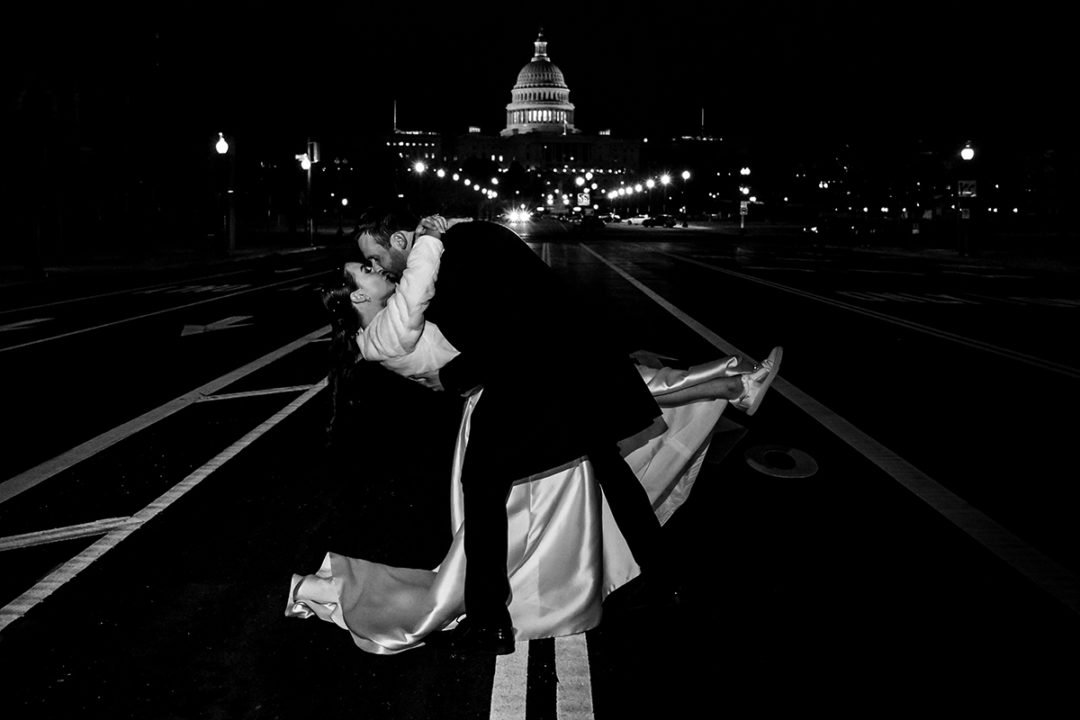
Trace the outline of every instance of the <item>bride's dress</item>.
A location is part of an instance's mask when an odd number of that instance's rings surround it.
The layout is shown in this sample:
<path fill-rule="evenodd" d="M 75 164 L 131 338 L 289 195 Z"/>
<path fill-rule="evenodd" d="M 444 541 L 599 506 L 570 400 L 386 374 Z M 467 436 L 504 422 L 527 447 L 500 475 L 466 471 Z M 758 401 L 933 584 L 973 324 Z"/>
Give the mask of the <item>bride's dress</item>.
<path fill-rule="evenodd" d="M 595 481 L 588 460 L 583 460 L 516 483 L 508 498 L 509 542 L 507 564 L 512 596 L 509 608 L 517 641 L 581 633 L 596 626 L 601 619 L 601 602 L 608 594 L 640 573 Z M 433 570 L 394 567 L 330 552 L 314 575 L 293 575 L 286 615 L 293 617 L 317 616 L 348 631 L 359 648 L 376 654 L 393 654 L 422 645 L 428 634 L 452 628 L 464 614 L 465 530 L 460 472 L 470 428 L 470 416 L 483 391 L 467 399 L 459 430 L 451 477 L 453 541 L 443 561 Z M 623 449 L 628 462 L 646 489 L 662 524 L 687 498 L 699 472 L 714 427 L 728 402 L 709 393 L 709 380 L 738 373 L 739 358 L 730 357 L 686 370 L 638 366 L 641 376 L 662 406 L 664 421 L 657 434 L 627 440 Z"/>

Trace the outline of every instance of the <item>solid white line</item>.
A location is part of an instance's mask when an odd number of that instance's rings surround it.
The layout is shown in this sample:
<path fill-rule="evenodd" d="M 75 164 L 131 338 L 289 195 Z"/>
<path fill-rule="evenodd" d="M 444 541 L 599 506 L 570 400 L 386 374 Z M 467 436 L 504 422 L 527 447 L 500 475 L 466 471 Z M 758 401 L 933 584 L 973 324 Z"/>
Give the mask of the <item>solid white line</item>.
<path fill-rule="evenodd" d="M 1080 577 L 1044 555 L 874 439 L 822 404 L 779 376 L 771 387 L 862 455 L 956 526 L 1073 611 L 1080 614 Z M 727 355 L 742 354 L 730 344 L 664 299 L 624 270 L 586 246 L 581 247 L 604 263 L 655 302 Z"/>
<path fill-rule="evenodd" d="M 82 552 L 52 572 L 33 587 L 0 610 L 0 631 L 20 618 L 95 561 L 204 480 L 211 474 L 321 391 L 327 383 L 323 380 L 311 389 L 244 436 L 130 518 L 129 522 L 111 531 Z"/>
<path fill-rule="evenodd" d="M 329 326 L 325 326 L 254 361 L 146 413 L 141 416 L 114 428 L 66 452 L 0 483 L 0 504 L 8 500 L 143 429 L 214 393 L 218 390 L 320 337 L 329 331 Z"/>
<path fill-rule="evenodd" d="M 557 701 L 557 717 L 561 720 L 591 720 L 593 716 L 592 694 L 586 637 L 584 633 L 565 637 L 555 637 L 555 659 L 557 679 L 556 691 Z"/>
<path fill-rule="evenodd" d="M 655 253 L 662 255 L 775 289 L 897 325 L 911 330 L 994 354 L 1073 378 L 1080 378 L 1080 369 L 981 341 L 934 328 L 876 311 L 870 310 L 788 286 L 741 273 L 680 255 L 659 250 Z"/>
<path fill-rule="evenodd" d="M 174 280 L 169 282 L 146 286 L 115 291 L 93 295 L 61 300 L 29 306 L 0 310 L 0 315 L 26 311 L 55 306 L 120 295 L 140 292 L 177 285 L 229 276 L 249 272 L 247 269 L 234 271 L 187 280 Z"/>
<path fill-rule="evenodd" d="M 102 535 L 130 521 L 130 517 L 117 517 L 68 526 L 0 538 L 0 551 L 19 549 L 95 535 Z"/>
<path fill-rule="evenodd" d="M 280 387 L 241 392 L 217 394 L 204 397 L 199 400 L 199 402 L 205 402 L 221 400 L 227 400 L 293 392 L 298 392 L 310 389 L 314 386 L 312 384 Z"/>
<path fill-rule="evenodd" d="M 15 345 L 0 348 L 0 353 L 16 350 L 52 341 L 75 336 L 102 329 L 149 318 L 209 303 L 269 289 L 308 278 L 322 276 L 326 271 L 284 280 L 215 297 L 167 308 L 90 327 L 80 329 Z"/>
<path fill-rule="evenodd" d="M 527 674 L 529 641 L 519 641 L 513 654 L 496 656 L 496 662 L 489 716 L 491 720 L 525 720 L 526 715 Z"/>

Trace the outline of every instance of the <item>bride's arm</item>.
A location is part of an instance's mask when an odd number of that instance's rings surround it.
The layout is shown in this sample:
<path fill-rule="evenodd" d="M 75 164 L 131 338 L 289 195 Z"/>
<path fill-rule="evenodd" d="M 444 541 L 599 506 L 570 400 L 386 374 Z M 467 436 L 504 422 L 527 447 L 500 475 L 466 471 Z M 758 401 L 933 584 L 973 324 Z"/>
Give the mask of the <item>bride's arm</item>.
<path fill-rule="evenodd" d="M 405 355 L 413 351 L 424 329 L 424 313 L 434 295 L 434 290 L 443 249 L 441 240 L 431 235 L 421 235 L 416 241 L 407 261 L 407 265 L 395 292 L 388 300 L 387 306 L 378 312 L 375 317 L 357 336 L 357 342 L 364 360 L 380 361 Z"/>

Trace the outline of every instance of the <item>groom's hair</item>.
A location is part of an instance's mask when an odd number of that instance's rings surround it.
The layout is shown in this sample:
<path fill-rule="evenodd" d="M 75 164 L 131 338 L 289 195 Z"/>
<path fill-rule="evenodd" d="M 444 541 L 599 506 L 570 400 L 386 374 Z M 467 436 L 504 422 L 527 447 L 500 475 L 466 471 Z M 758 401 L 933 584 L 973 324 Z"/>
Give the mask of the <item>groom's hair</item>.
<path fill-rule="evenodd" d="M 412 231 L 416 229 L 420 219 L 405 207 L 371 207 L 364 211 L 360 217 L 354 233 L 357 239 L 363 234 L 370 234 L 378 244 L 386 248 L 390 248 L 390 237 L 399 230 Z"/>

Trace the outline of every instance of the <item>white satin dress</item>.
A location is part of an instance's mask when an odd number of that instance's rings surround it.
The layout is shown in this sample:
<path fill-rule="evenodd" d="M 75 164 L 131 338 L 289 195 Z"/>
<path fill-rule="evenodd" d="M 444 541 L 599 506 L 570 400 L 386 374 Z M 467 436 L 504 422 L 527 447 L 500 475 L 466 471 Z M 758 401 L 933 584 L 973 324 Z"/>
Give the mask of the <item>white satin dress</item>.
<path fill-rule="evenodd" d="M 512 594 L 509 609 L 517 641 L 577 634 L 599 625 L 602 601 L 607 595 L 640 573 L 595 481 L 588 460 L 582 460 L 515 483 L 507 503 L 509 538 L 507 568 Z M 464 615 L 465 550 L 461 465 L 469 434 L 471 412 L 482 399 L 482 390 L 467 399 L 458 435 L 451 476 L 451 515 L 452 543 L 441 563 L 433 569 L 395 567 L 329 552 L 316 573 L 291 577 L 286 616 L 304 618 L 315 616 L 348 631 L 358 648 L 374 654 L 394 654 L 421 646 L 430 634 L 453 628 Z M 657 423 L 656 433 L 625 441 L 624 456 L 648 492 L 660 522 L 665 523 L 689 495 L 697 477 L 715 425 L 728 402 L 709 394 L 709 380 L 747 372 L 738 358 L 732 357 L 684 370 L 639 366 L 639 371 L 656 398 L 678 398 L 679 405 L 663 408 L 663 424 Z"/>

